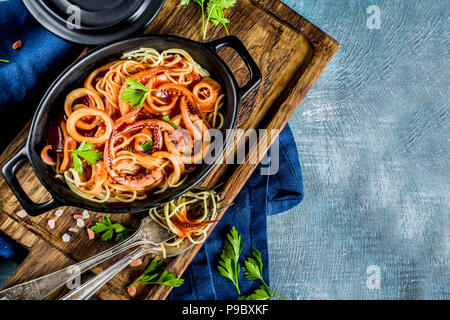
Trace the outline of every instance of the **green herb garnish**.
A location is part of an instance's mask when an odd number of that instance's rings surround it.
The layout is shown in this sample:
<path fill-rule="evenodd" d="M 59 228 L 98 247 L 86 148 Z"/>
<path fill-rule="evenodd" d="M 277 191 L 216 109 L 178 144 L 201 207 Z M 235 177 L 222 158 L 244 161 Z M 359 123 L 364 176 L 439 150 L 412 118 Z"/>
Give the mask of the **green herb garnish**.
<path fill-rule="evenodd" d="M 261 285 L 259 289 L 257 289 L 251 294 L 247 296 L 242 296 L 238 297 L 238 300 L 271 300 L 274 298 L 282 298 L 287 299 L 287 298 L 275 296 L 272 296 L 271 292 L 270 292 L 268 287 L 264 285 Z"/>
<path fill-rule="evenodd" d="M 250 280 L 260 280 L 263 284 L 251 294 L 247 296 L 240 296 L 237 300 L 261 300 L 282 299 L 288 299 L 288 298 L 280 296 L 271 289 L 265 282 L 263 278 L 263 265 L 260 252 L 256 248 L 252 248 L 252 252 L 253 258 L 248 258 L 244 263 L 245 266 L 243 268 L 246 278 Z"/>
<path fill-rule="evenodd" d="M 241 295 L 238 284 L 238 277 L 240 270 L 240 266 L 238 261 L 244 245 L 241 240 L 241 237 L 234 226 L 224 242 L 222 250 L 221 259 L 219 263 L 218 269 L 221 275 L 231 280 L 234 284 L 239 294 Z M 277 294 L 267 285 L 263 278 L 263 266 L 261 254 L 256 248 L 252 248 L 252 256 L 245 261 L 243 269 L 245 274 L 245 277 L 250 280 L 260 280 L 263 284 L 251 294 L 239 296 L 237 300 L 260 300 L 283 299 L 288 299 Z"/>
<path fill-rule="evenodd" d="M 238 261 L 244 245 L 241 240 L 241 237 L 234 226 L 231 231 L 227 236 L 227 239 L 224 241 L 222 250 L 221 259 L 219 263 L 218 269 L 221 275 L 231 280 L 235 286 L 239 295 L 240 293 L 238 282 L 238 276 L 240 271 L 240 267 Z"/>
<path fill-rule="evenodd" d="M 0 62 L 9 63 L 12 61 L 1 59 L 0 58 Z"/>
<path fill-rule="evenodd" d="M 216 27 L 219 23 L 223 25 L 228 36 L 229 33 L 226 25 L 231 21 L 224 16 L 224 10 L 233 6 L 236 2 L 236 0 L 208 0 L 208 2 L 205 0 L 192 0 L 196 3 L 201 7 L 202 13 L 202 21 L 203 39 L 205 39 L 207 33 L 209 22 L 213 23 Z M 186 5 L 190 3 L 190 0 L 181 0 L 181 5 Z M 206 4 L 206 15 L 205 12 L 205 2 Z"/>
<path fill-rule="evenodd" d="M 154 141 L 151 140 L 147 141 L 141 144 L 141 146 L 144 150 L 146 152 L 150 150 L 153 146 L 153 142 Z"/>
<path fill-rule="evenodd" d="M 171 273 L 167 271 L 159 272 L 159 270 L 163 264 L 163 261 L 157 260 L 159 259 L 154 258 L 151 262 L 147 268 L 139 278 L 135 282 L 128 286 L 129 287 L 139 285 L 145 285 L 156 284 L 177 287 L 181 286 L 184 282 L 184 279 L 178 279 L 175 274 Z"/>
<path fill-rule="evenodd" d="M 175 123 L 171 121 L 170 117 L 167 115 L 166 114 L 163 118 L 163 120 L 164 120 L 170 124 L 176 129 L 178 129 L 178 127 Z"/>
<path fill-rule="evenodd" d="M 97 222 L 96 225 L 89 228 L 97 234 L 102 232 L 101 240 L 107 241 L 113 238 L 114 234 L 116 234 L 115 241 L 120 242 L 124 240 L 129 237 L 130 232 L 134 231 L 133 229 L 129 229 L 118 223 L 113 224 L 109 218 L 103 215 L 101 222 Z"/>
<path fill-rule="evenodd" d="M 73 153 L 73 164 L 74 168 L 77 172 L 81 174 L 83 173 L 83 169 L 82 162 L 80 158 L 80 157 L 85 159 L 86 160 L 91 164 L 96 164 L 99 160 L 103 159 L 103 154 L 99 151 L 95 149 L 93 149 L 93 144 L 83 141 L 80 145 L 77 150 L 68 150 Z"/>
<path fill-rule="evenodd" d="M 155 91 L 157 89 L 148 89 L 143 85 L 137 81 L 126 77 L 125 81 L 130 85 L 123 92 L 120 98 L 123 101 L 125 101 L 134 106 L 134 109 L 137 109 L 142 106 L 147 96 L 151 91 Z"/>

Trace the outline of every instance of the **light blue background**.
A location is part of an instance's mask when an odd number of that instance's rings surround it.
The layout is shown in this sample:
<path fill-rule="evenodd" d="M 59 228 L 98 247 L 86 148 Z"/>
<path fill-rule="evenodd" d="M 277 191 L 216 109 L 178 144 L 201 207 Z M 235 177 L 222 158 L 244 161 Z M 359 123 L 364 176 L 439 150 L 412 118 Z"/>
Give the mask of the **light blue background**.
<path fill-rule="evenodd" d="M 309 93 L 290 122 L 301 157 L 305 189 L 305 200 L 290 212 L 268 218 L 271 283 L 276 292 L 292 299 L 450 299 L 450 278 L 449 151 L 449 25 L 448 21 L 450 1 L 446 0 L 393 0 L 389 1 L 367 0 L 284 0 L 287 4 L 340 42 L 341 48 Z M 380 30 L 369 30 L 366 25 L 368 7 L 374 3 L 382 9 Z M 367 269 L 371 265 L 379 266 L 381 271 L 381 289 L 369 290 L 366 285 Z M 9 275 L 6 269 L 14 270 L 14 263 L 2 263 L 1 285 Z"/>
<path fill-rule="evenodd" d="M 341 48 L 304 100 L 290 122 L 300 154 L 304 177 L 305 199 L 299 206 L 289 212 L 268 218 L 271 282 L 276 292 L 294 299 L 450 299 L 450 280 L 449 139 L 449 87 L 450 83 L 449 44 L 449 18 L 450 1 L 426 0 L 422 1 L 406 0 L 378 1 L 350 0 L 284 0 L 287 4 L 338 41 Z M 366 287 L 367 268 L 372 264 L 381 268 L 381 289 L 372 291 Z M 366 24 L 368 7 L 373 4 L 381 8 L 381 30 L 369 30 Z"/>

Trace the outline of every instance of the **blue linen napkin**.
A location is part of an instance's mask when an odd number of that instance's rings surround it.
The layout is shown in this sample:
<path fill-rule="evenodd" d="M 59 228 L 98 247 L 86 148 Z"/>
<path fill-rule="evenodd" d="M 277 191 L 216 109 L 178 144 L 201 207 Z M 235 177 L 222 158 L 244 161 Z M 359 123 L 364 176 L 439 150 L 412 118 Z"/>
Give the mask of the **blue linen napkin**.
<path fill-rule="evenodd" d="M 273 175 L 260 175 L 261 164 L 256 170 L 217 226 L 184 274 L 185 284 L 171 292 L 169 299 L 236 299 L 238 295 L 231 281 L 219 275 L 217 267 L 223 240 L 233 225 L 239 231 L 245 246 L 241 257 L 248 257 L 253 246 L 261 251 L 264 267 L 264 279 L 269 283 L 268 255 L 266 225 L 266 216 L 285 211 L 297 205 L 303 198 L 302 176 L 295 141 L 288 125 L 281 133 L 279 139 L 279 171 Z M 68 65 L 78 54 L 81 48 L 73 45 L 53 35 L 40 26 L 30 15 L 20 0 L 0 1 L 0 59 L 10 60 L 11 64 L 0 62 L 0 116 L 7 114 L 26 119 L 27 112 L 31 115 L 48 86 L 60 71 Z M 0 258 L 18 260 L 24 257 L 24 251 L 4 235 L 0 233 Z M 244 278 L 242 272 L 239 281 L 242 294 L 247 294 L 261 285 L 256 281 L 251 281 Z M 8 144 L 13 135 L 2 134 L 2 127 L 0 133 L 3 138 L 0 142 L 1 149 Z M 25 44 L 20 50 L 14 51 L 11 44 L 20 39 Z M 6 280 L 6 269 L 0 262 L 0 274 Z M 19 121 L 14 121 L 16 133 L 21 129 L 22 125 Z"/>

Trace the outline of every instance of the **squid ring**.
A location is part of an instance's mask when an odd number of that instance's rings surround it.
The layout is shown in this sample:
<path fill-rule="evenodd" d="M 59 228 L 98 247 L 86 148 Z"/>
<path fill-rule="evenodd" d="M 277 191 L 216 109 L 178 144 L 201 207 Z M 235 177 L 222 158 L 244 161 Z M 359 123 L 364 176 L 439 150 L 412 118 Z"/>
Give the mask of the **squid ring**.
<path fill-rule="evenodd" d="M 67 131 L 72 138 L 78 142 L 83 142 L 83 141 L 94 144 L 101 144 L 105 142 L 110 136 L 113 130 L 114 125 L 112 120 L 107 114 L 102 111 L 95 109 L 87 108 L 83 108 L 75 111 L 71 114 L 67 120 Z M 82 118 L 88 116 L 95 116 L 102 120 L 106 127 L 103 134 L 99 136 L 91 137 L 83 136 L 79 134 L 76 128 L 77 122 Z"/>

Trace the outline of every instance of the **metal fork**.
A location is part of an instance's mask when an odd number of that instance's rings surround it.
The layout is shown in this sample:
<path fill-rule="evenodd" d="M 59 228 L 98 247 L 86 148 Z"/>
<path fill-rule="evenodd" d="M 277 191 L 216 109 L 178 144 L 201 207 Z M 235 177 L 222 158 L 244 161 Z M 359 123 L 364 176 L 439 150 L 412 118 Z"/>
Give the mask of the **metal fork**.
<path fill-rule="evenodd" d="M 129 265 L 133 261 L 147 254 L 153 254 L 162 256 L 162 250 L 161 246 L 157 247 L 147 245 L 143 245 L 107 269 L 77 288 L 73 290 L 59 300 L 86 300 L 93 296 L 97 291 L 117 274 Z M 172 253 L 170 252 L 166 254 L 166 257 L 174 257 L 184 252 L 192 247 L 194 243 L 189 244 L 185 241 L 182 248 L 179 249 Z"/>
<path fill-rule="evenodd" d="M 74 279 L 74 274 L 78 275 L 88 270 L 106 260 L 122 252 L 134 247 L 141 245 L 149 245 L 155 248 L 162 243 L 171 239 L 176 236 L 170 230 L 166 230 L 151 218 L 147 216 L 143 219 L 137 231 L 127 239 L 120 243 L 92 257 L 63 269 L 52 273 L 12 287 L 4 290 L 0 292 L 0 300 L 39 300 L 43 299 L 51 293 L 63 285 Z"/>

